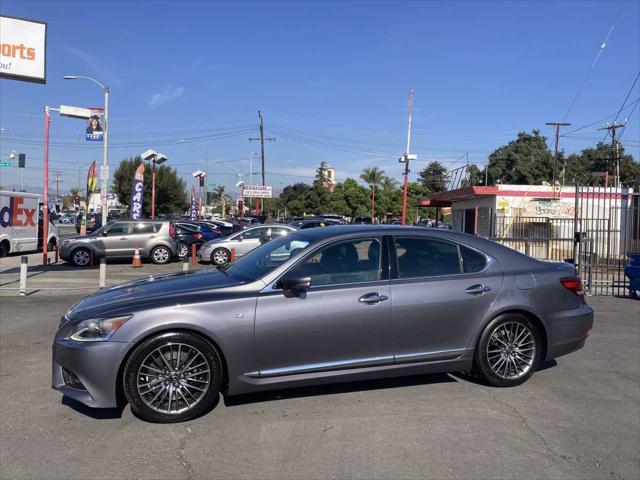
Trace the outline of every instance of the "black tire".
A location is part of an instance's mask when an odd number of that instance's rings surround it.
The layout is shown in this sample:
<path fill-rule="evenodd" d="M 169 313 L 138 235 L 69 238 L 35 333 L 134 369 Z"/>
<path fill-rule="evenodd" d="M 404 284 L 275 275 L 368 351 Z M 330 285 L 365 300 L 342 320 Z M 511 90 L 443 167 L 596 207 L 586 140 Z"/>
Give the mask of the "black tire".
<path fill-rule="evenodd" d="M 56 243 L 54 239 L 51 239 L 48 243 L 47 248 L 48 252 L 54 251 L 56 247 Z"/>
<path fill-rule="evenodd" d="M 163 245 L 155 247 L 151 250 L 150 257 L 153 263 L 162 265 L 170 262 L 172 258 L 172 254 L 169 248 Z"/>
<path fill-rule="evenodd" d="M 90 265 L 91 261 L 91 251 L 87 248 L 81 247 L 74 250 L 71 254 L 70 258 L 73 265 L 77 267 L 86 267 Z"/>
<path fill-rule="evenodd" d="M 212 252 L 211 257 L 211 264 L 218 266 L 223 265 L 229 262 L 230 256 L 230 251 L 225 248 L 217 248 Z"/>
<path fill-rule="evenodd" d="M 9 251 L 9 249 L 6 242 L 0 242 L 0 258 L 6 257 L 8 255 Z"/>
<path fill-rule="evenodd" d="M 189 255 L 189 250 L 190 250 L 188 245 L 184 243 L 180 243 L 178 246 L 177 250 L 177 254 L 179 258 L 183 258 Z"/>
<path fill-rule="evenodd" d="M 543 345 L 541 335 L 537 326 L 534 322 L 524 315 L 515 313 L 499 315 L 487 325 L 480 337 L 474 359 L 474 369 L 480 380 L 491 386 L 500 387 L 511 387 L 520 385 L 528 380 L 532 376 L 540 362 Z"/>
<path fill-rule="evenodd" d="M 205 340 L 197 335 L 184 332 L 172 332 L 157 335 L 146 340 L 133 351 L 126 363 L 123 376 L 124 393 L 134 413 L 145 420 L 160 423 L 173 423 L 193 419 L 205 413 L 213 407 L 218 398 L 222 375 L 220 358 L 214 348 Z M 158 367 L 167 370 L 162 365 L 160 354 L 164 357 L 167 365 L 180 367 L 181 359 L 183 368 L 187 367 L 189 377 L 201 382 L 193 385 L 202 386 L 206 378 L 208 382 L 202 392 L 191 390 L 196 395 L 191 397 L 184 383 L 190 381 L 183 378 L 186 374 L 172 371 L 170 380 L 162 380 L 167 374 L 154 374 Z M 189 357 L 185 357 L 185 351 L 190 352 L 197 351 L 202 357 L 196 356 L 189 365 Z M 154 390 L 141 391 L 150 382 L 155 382 Z M 151 370 L 142 365 L 147 365 L 151 362 L 156 362 Z M 187 405 L 189 399 L 193 402 L 188 408 Z M 160 395 L 154 400 L 151 396 Z M 200 367 L 196 368 L 197 361 Z"/>

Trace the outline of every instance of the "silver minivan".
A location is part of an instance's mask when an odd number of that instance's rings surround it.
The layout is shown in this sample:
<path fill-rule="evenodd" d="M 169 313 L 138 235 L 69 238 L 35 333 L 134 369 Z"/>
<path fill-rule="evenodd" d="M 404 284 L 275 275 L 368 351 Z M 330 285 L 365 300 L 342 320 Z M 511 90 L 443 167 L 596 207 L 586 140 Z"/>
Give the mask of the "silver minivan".
<path fill-rule="evenodd" d="M 172 222 L 155 220 L 119 220 L 111 222 L 88 235 L 78 236 L 63 240 L 61 244 L 60 257 L 79 267 L 83 267 L 91 264 L 91 257 L 96 258 L 104 257 L 109 258 L 132 258 L 137 248 L 142 258 L 150 258 L 153 263 L 160 264 L 168 264 L 177 253 L 177 245 L 174 228 Z"/>

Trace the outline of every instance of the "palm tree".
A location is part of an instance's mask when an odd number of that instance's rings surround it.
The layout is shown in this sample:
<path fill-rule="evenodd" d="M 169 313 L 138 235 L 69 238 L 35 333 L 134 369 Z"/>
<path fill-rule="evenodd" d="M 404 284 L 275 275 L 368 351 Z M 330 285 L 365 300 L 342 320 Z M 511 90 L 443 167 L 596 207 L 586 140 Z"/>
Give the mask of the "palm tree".
<path fill-rule="evenodd" d="M 375 197 L 375 188 L 381 184 L 386 176 L 384 170 L 381 170 L 377 167 L 372 167 L 370 168 L 366 168 L 361 172 L 360 178 L 366 182 L 370 187 L 372 192 L 371 201 L 371 222 L 374 223 Z"/>
<path fill-rule="evenodd" d="M 382 189 L 386 191 L 392 190 L 398 186 L 398 181 L 395 179 L 391 177 L 385 175 L 381 183 Z"/>

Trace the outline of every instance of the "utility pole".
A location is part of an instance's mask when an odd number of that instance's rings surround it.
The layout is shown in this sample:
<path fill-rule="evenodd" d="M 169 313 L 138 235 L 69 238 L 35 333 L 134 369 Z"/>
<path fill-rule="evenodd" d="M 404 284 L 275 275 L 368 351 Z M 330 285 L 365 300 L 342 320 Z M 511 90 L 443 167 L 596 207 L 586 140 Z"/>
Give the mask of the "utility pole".
<path fill-rule="evenodd" d="M 264 124 L 262 112 L 258 111 L 259 120 L 260 124 L 260 138 L 249 138 L 249 141 L 255 141 L 259 140 L 261 145 L 261 175 L 262 185 L 265 186 L 265 154 L 264 141 L 275 141 L 276 139 L 272 137 L 264 137 Z M 261 210 L 264 214 L 264 200 L 260 199 Z"/>
<path fill-rule="evenodd" d="M 405 164 L 404 175 L 403 203 L 402 214 L 402 225 L 405 225 L 406 217 L 406 209 L 407 197 L 409 168 L 409 163 L 410 159 L 416 159 L 416 155 L 410 155 L 411 130 L 412 120 L 412 104 L 414 92 L 413 87 L 410 90 L 408 122 L 407 139 L 406 150 L 404 155 L 398 161 Z"/>
<path fill-rule="evenodd" d="M 61 172 L 57 170 L 53 172 L 54 176 L 54 181 L 56 184 L 56 202 L 60 202 L 59 189 L 59 183 L 61 183 L 62 182 L 61 177 Z"/>
<path fill-rule="evenodd" d="M 570 123 L 560 122 L 547 122 L 544 124 L 556 127 L 555 141 L 554 154 L 553 177 L 552 183 L 553 193 L 553 198 L 556 199 L 556 183 L 557 167 L 558 151 L 559 135 L 560 127 L 572 125 Z"/>
<path fill-rule="evenodd" d="M 607 125 L 599 130 L 606 130 L 610 132 L 612 138 L 611 153 L 611 157 L 612 165 L 614 165 L 616 170 L 616 182 L 615 184 L 616 188 L 620 187 L 620 160 L 618 156 L 618 143 L 616 139 L 616 130 L 619 128 L 624 127 L 624 124 L 618 124 L 614 122 L 612 125 Z"/>

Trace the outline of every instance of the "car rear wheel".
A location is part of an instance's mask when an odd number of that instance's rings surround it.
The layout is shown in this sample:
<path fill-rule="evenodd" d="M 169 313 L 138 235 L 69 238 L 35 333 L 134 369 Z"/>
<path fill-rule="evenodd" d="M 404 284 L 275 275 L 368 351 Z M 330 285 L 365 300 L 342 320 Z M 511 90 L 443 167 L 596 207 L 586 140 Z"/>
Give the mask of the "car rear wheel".
<path fill-rule="evenodd" d="M 520 385 L 526 381 L 532 376 L 540 361 L 542 349 L 542 339 L 537 326 L 526 316 L 519 314 L 503 314 L 492 320 L 482 333 L 475 355 L 475 369 L 480 379 L 491 386 L 508 387 Z"/>
<path fill-rule="evenodd" d="M 189 253 L 189 247 L 188 245 L 184 243 L 180 243 L 178 246 L 178 250 L 177 251 L 178 257 L 182 258 L 187 256 Z"/>
<path fill-rule="evenodd" d="M 227 249 L 223 248 L 217 248 L 212 252 L 211 257 L 211 263 L 215 265 L 224 265 L 229 261 L 230 257 L 230 253 Z"/>
<path fill-rule="evenodd" d="M 163 246 L 159 246 L 154 248 L 151 252 L 151 260 L 156 264 L 166 264 L 170 262 L 171 258 L 171 252 L 167 247 Z"/>
<path fill-rule="evenodd" d="M 199 336 L 190 333 L 176 332 L 157 335 L 147 340 L 135 349 L 127 361 L 124 371 L 124 391 L 133 411 L 143 419 L 154 422 L 169 423 L 184 421 L 200 416 L 212 407 L 218 397 L 222 375 L 221 364 L 217 353 L 211 345 Z"/>
<path fill-rule="evenodd" d="M 91 251 L 86 248 L 79 248 L 74 250 L 71 256 L 72 264 L 78 267 L 85 267 L 90 264 L 91 258 Z"/>
<path fill-rule="evenodd" d="M 0 242 L 0 258 L 2 258 L 6 256 L 9 252 L 9 250 L 8 246 L 6 242 Z"/>

